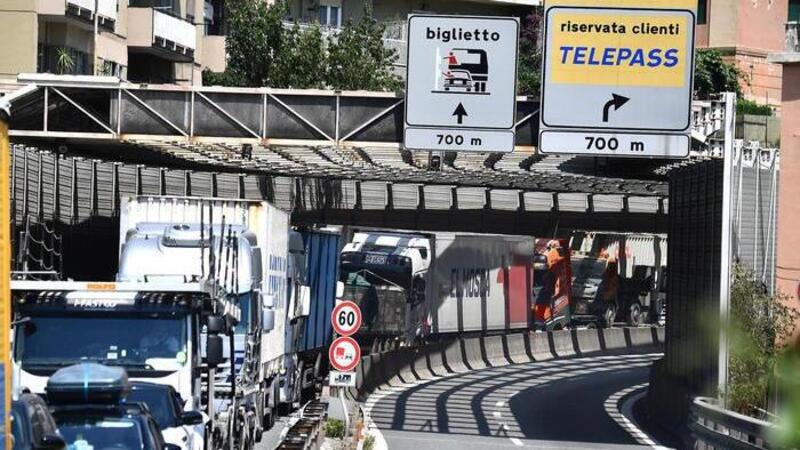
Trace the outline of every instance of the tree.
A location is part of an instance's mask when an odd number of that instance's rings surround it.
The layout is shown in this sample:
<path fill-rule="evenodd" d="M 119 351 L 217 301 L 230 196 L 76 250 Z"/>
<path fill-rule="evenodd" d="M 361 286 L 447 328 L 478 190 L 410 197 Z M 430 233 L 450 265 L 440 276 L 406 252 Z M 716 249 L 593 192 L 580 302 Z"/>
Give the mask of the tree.
<path fill-rule="evenodd" d="M 282 22 L 288 10 L 285 1 L 281 0 L 271 4 L 262 0 L 230 0 L 226 5 L 228 16 L 227 20 L 228 30 L 226 45 L 228 60 L 225 76 L 215 80 L 228 85 L 253 87 L 268 86 L 275 56 L 280 52 L 284 31 Z"/>
<path fill-rule="evenodd" d="M 315 24 L 302 30 L 296 22 L 292 28 L 285 30 L 279 50 L 276 54 L 270 79 L 272 87 L 304 89 L 325 87 L 325 78 L 327 63 L 327 58 L 324 43 L 319 25 Z"/>
<path fill-rule="evenodd" d="M 383 37 L 385 26 L 374 19 L 370 7 L 365 4 L 365 10 L 361 19 L 357 23 L 350 20 L 338 35 L 329 37 L 328 50 L 328 64 L 326 80 L 326 84 L 333 89 L 346 90 L 397 90 L 402 88 L 402 80 L 395 74 L 392 66 L 397 59 L 397 52 L 393 49 L 385 47 Z"/>
<path fill-rule="evenodd" d="M 520 33 L 517 90 L 519 95 L 526 95 L 539 98 L 541 83 L 542 41 L 541 43 L 543 18 L 541 12 L 541 8 L 537 8 L 526 17 Z"/>
<path fill-rule="evenodd" d="M 739 82 L 743 75 L 737 67 L 724 61 L 720 52 L 713 49 L 698 49 L 696 55 L 695 63 L 694 86 L 696 98 L 703 99 L 709 99 L 711 94 L 726 92 L 735 92 L 738 98 L 742 96 L 742 92 Z"/>
<path fill-rule="evenodd" d="M 730 348 L 728 398 L 731 409 L 744 414 L 752 415 L 759 409 L 765 409 L 769 382 L 781 354 L 786 348 L 784 343 L 791 335 L 798 317 L 798 312 L 786 306 L 785 300 L 778 296 L 769 295 L 762 284 L 758 282 L 752 272 L 737 264 L 734 268 L 734 277 L 731 289 L 731 328 L 729 332 Z"/>

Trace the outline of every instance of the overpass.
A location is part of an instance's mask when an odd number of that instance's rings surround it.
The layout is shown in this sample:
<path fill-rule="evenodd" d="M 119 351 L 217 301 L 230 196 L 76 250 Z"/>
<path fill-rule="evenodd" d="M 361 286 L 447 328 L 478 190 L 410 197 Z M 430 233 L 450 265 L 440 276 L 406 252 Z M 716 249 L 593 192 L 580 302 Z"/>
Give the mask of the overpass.
<path fill-rule="evenodd" d="M 30 84 L 10 95 L 13 106 L 12 137 L 17 144 L 14 162 L 15 198 L 19 214 L 49 214 L 43 204 L 72 203 L 53 207 L 61 221 L 80 222 L 90 216 L 113 217 L 121 196 L 147 193 L 267 199 L 293 212 L 295 221 L 427 229 L 455 229 L 487 232 L 552 234 L 559 229 L 588 228 L 613 231 L 665 232 L 668 207 L 666 174 L 674 167 L 688 163 L 659 160 L 616 160 L 611 165 L 605 158 L 545 156 L 534 153 L 538 134 L 538 101 L 522 96 L 517 101 L 517 145 L 515 153 L 413 153 L 402 148 L 403 98 L 395 93 L 298 90 L 208 88 L 134 85 L 100 77 L 57 77 L 39 75 L 24 81 Z M 699 156 L 688 162 L 699 160 L 720 145 L 709 137 L 721 127 L 722 108 L 717 102 L 694 105 L 694 133 Z M 64 194 L 65 181 L 75 188 Z M 130 184 L 124 180 L 129 174 L 137 182 Z"/>

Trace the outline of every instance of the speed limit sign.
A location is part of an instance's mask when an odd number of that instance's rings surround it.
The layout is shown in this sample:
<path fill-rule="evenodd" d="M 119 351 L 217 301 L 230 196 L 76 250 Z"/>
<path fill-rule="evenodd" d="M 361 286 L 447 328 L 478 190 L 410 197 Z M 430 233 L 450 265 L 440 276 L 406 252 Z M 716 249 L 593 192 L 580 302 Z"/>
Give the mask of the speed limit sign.
<path fill-rule="evenodd" d="M 341 336 L 350 336 L 357 332 L 362 323 L 362 317 L 360 309 L 358 305 L 351 301 L 343 301 L 337 305 L 332 312 L 331 321 L 335 332 Z"/>

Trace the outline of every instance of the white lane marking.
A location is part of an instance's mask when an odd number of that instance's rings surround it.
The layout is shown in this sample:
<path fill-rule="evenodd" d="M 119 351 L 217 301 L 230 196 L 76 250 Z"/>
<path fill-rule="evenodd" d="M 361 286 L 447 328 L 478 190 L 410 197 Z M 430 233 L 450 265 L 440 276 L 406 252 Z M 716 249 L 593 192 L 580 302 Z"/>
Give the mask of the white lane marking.
<path fill-rule="evenodd" d="M 504 401 L 500 400 L 495 403 L 495 407 L 496 407 L 500 408 L 504 406 Z"/>
<path fill-rule="evenodd" d="M 520 439 L 513 437 L 508 439 L 516 446 L 523 446 L 523 442 Z"/>
<path fill-rule="evenodd" d="M 632 412 L 632 408 L 634 401 L 644 395 L 644 392 L 638 394 L 632 398 L 627 400 L 623 406 L 623 411 L 619 410 L 619 400 L 635 391 L 647 388 L 650 383 L 643 383 L 622 390 L 609 396 L 604 403 L 604 408 L 609 417 L 613 420 L 641 445 L 645 445 L 656 450 L 665 450 L 666 448 L 655 443 L 653 439 L 636 425 L 633 420 L 628 418 L 633 416 Z"/>
<path fill-rule="evenodd" d="M 498 418 L 502 418 L 502 413 L 499 411 L 493 411 L 493 417 Z"/>

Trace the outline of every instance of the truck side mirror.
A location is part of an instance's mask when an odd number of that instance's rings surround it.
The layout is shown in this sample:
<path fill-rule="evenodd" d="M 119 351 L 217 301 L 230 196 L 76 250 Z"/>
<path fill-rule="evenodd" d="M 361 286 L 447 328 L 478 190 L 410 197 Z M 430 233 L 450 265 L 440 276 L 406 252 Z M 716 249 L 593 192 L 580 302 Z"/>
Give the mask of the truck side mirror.
<path fill-rule="evenodd" d="M 336 286 L 336 293 L 335 295 L 336 299 L 341 299 L 344 295 L 345 288 L 345 284 L 341 281 L 337 281 Z"/>
<path fill-rule="evenodd" d="M 311 307 L 311 289 L 309 286 L 301 285 L 298 291 L 298 305 L 299 307 L 297 311 L 298 312 L 297 316 L 304 317 L 309 316 Z"/>
<path fill-rule="evenodd" d="M 191 410 L 193 411 L 186 411 L 182 413 L 180 417 L 180 421 L 182 425 L 198 425 L 203 423 L 203 415 L 198 411 Z"/>
<path fill-rule="evenodd" d="M 261 294 L 261 299 L 262 307 L 265 308 L 273 308 L 275 307 L 274 296 L 266 294 Z"/>
<path fill-rule="evenodd" d="M 206 362 L 209 367 L 214 368 L 223 362 L 223 340 L 221 336 L 208 334 L 206 342 Z"/>
<path fill-rule="evenodd" d="M 264 332 L 270 332 L 274 327 L 275 317 L 275 313 L 274 309 L 270 308 L 263 308 L 262 311 L 261 323 L 261 327 Z"/>
<path fill-rule="evenodd" d="M 207 330 L 209 334 L 218 334 L 223 332 L 225 328 L 225 322 L 224 318 L 220 316 L 212 315 L 207 318 Z"/>

